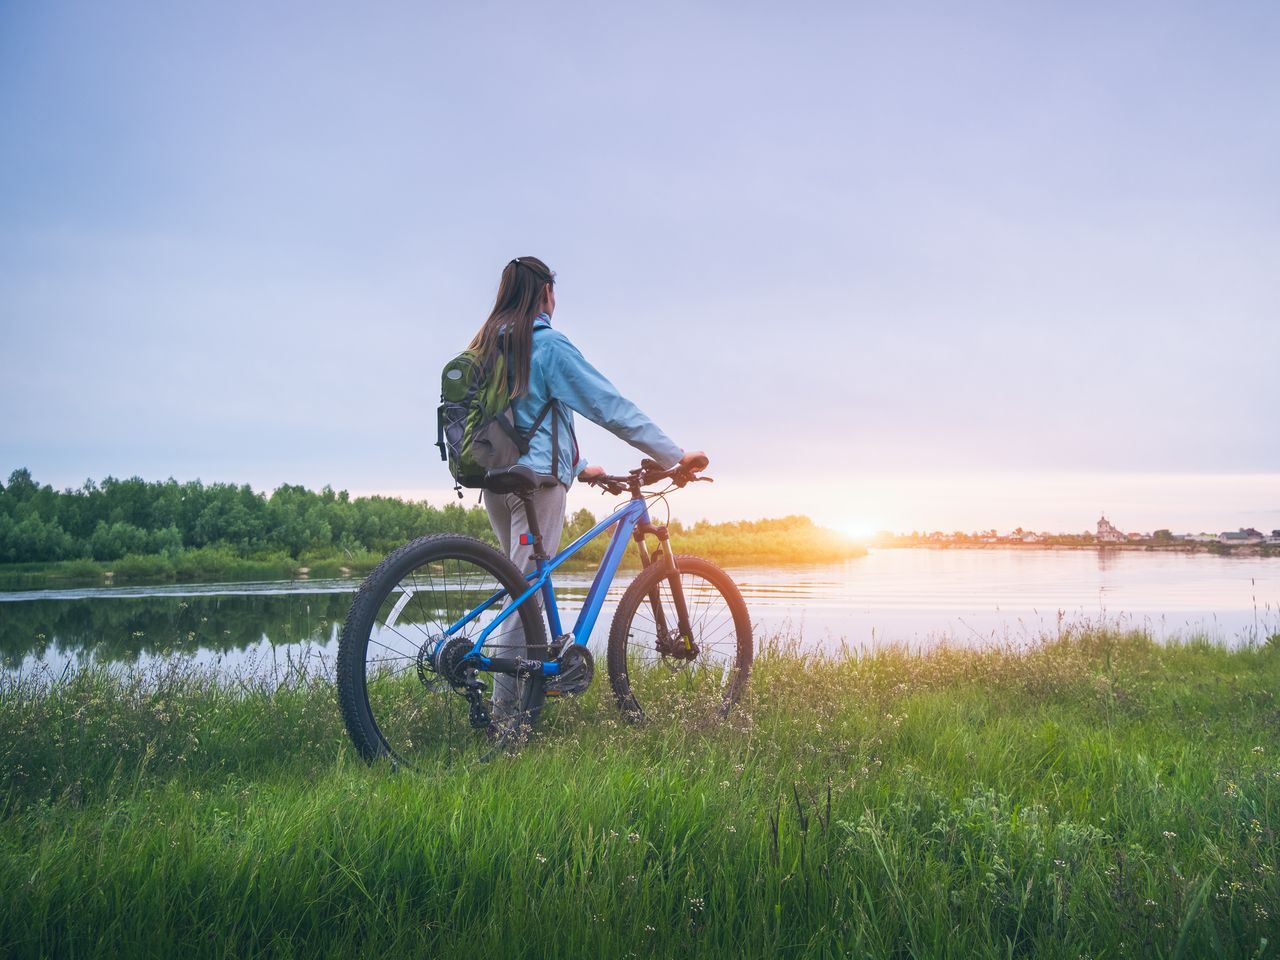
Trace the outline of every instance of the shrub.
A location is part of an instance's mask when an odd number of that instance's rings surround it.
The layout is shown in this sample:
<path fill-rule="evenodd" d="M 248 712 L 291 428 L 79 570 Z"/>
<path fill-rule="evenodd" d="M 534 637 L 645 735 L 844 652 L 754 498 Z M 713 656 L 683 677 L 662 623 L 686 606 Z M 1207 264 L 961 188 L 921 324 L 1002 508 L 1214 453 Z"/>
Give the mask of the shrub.
<path fill-rule="evenodd" d="M 165 556 L 146 556 L 131 554 L 122 558 L 111 565 L 114 582 L 143 582 L 170 581 L 176 578 L 174 564 Z"/>

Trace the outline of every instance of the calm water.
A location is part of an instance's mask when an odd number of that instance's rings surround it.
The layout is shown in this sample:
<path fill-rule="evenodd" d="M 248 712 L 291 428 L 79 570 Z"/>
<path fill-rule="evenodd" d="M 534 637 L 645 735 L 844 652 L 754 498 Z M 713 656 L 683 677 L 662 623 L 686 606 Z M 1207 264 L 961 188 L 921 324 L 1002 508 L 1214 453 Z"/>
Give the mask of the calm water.
<path fill-rule="evenodd" d="M 1159 640 L 1203 634 L 1224 643 L 1241 644 L 1280 632 L 1280 558 L 1246 558 L 1134 552 L 898 549 L 874 551 L 866 557 L 821 567 L 732 568 L 747 600 L 760 641 L 771 634 L 797 637 L 806 645 L 868 647 L 891 643 L 923 648 L 945 640 L 966 644 L 1024 642 L 1058 630 L 1063 623 L 1099 622 L 1144 628 Z M 30 669 L 42 663 L 57 671 L 73 660 L 134 661 L 178 653 L 236 670 L 267 670 L 301 659 L 320 667 L 336 650 L 338 631 L 357 582 L 352 580 L 312 581 L 0 592 L 0 661 L 5 669 Z M 571 575 L 557 580 L 563 615 L 570 624 L 589 584 L 589 577 Z M 613 590 L 591 646 L 603 645 L 613 606 L 629 578 Z"/>

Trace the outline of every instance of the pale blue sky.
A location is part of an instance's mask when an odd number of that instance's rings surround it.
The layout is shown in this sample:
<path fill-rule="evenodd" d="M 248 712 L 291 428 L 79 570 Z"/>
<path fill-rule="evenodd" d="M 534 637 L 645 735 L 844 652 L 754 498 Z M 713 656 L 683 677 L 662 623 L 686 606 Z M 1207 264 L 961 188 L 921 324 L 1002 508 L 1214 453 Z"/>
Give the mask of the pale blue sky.
<path fill-rule="evenodd" d="M 1079 529 L 1111 502 L 1133 504 L 1122 526 L 1280 524 L 1280 322 L 1280 7 L 1270 3 L 1027 4 L 713 3 L 602 4 L 8 3 L 0 7 L 0 472 L 20 465 L 59 487 L 114 473 L 426 493 L 447 486 L 432 444 L 439 369 L 487 313 L 502 263 L 529 252 L 559 272 L 557 325 L 682 444 L 711 452 L 720 483 L 686 502 L 692 515 L 761 516 L 802 510 L 847 527 L 1015 524 Z M 583 429 L 588 456 L 620 469 L 632 459 L 621 445 Z M 1085 495 L 1068 508 L 1058 492 L 1076 476 Z"/>

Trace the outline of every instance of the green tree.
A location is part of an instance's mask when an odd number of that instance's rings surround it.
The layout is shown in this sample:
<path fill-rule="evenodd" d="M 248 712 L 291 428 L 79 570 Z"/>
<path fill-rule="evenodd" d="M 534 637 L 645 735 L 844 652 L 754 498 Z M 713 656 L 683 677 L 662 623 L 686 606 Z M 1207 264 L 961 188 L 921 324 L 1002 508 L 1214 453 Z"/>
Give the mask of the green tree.
<path fill-rule="evenodd" d="M 143 554 L 148 552 L 148 532 L 133 524 L 121 521 L 109 524 L 100 520 L 89 542 L 89 555 L 96 560 L 106 561 L 119 559 L 127 554 Z"/>

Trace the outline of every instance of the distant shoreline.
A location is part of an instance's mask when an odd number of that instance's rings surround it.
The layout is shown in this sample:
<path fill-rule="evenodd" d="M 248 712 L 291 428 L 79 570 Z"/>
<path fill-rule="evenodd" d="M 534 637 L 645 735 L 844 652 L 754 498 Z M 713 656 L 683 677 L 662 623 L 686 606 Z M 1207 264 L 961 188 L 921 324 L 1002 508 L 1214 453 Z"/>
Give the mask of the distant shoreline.
<path fill-rule="evenodd" d="M 1280 557 L 1280 545 L 1263 543 L 1234 545 L 1217 542 L 1191 542 L 1155 543 L 1148 542 L 1116 543 L 999 542 L 993 543 L 916 541 L 871 544 L 877 549 L 924 549 L 1017 550 L 1151 552 L 1164 553 L 1206 554 L 1218 556 L 1239 556 Z"/>

